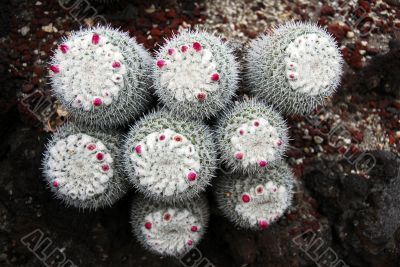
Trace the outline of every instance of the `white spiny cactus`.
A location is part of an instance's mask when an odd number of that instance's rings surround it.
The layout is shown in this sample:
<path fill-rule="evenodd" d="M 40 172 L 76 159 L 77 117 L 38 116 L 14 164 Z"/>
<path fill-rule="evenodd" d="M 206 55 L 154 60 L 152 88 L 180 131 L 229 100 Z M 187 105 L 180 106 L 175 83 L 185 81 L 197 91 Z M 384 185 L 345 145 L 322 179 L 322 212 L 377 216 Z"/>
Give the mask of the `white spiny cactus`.
<path fill-rule="evenodd" d="M 203 124 L 182 119 L 178 119 L 167 111 L 160 111 L 146 116 L 133 127 L 126 138 L 124 150 L 124 164 L 130 180 L 139 190 L 147 196 L 169 202 L 179 201 L 194 197 L 200 192 L 204 190 L 214 175 L 214 171 L 216 168 L 216 149 L 209 129 Z"/>
<path fill-rule="evenodd" d="M 288 129 L 284 120 L 280 115 L 262 102 L 253 100 L 240 102 L 222 116 L 219 120 L 217 131 L 217 142 L 222 161 L 231 169 L 235 171 L 252 172 L 256 172 L 263 168 L 267 168 L 276 164 L 280 164 L 288 143 Z"/>
<path fill-rule="evenodd" d="M 267 229 L 270 225 L 281 217 L 285 211 L 291 204 L 294 178 L 292 173 L 286 163 L 282 163 L 272 168 L 252 174 L 243 175 L 238 173 L 226 174 L 219 178 L 214 187 L 216 199 L 221 212 L 231 221 L 236 225 L 243 228 L 254 229 Z"/>
<path fill-rule="evenodd" d="M 134 199 L 131 215 L 131 223 L 133 228 L 133 232 L 137 239 L 145 248 L 154 253 L 166 256 L 180 256 L 196 246 L 204 234 L 208 223 L 209 214 L 207 201 L 203 196 L 197 199 L 176 205 L 170 205 L 159 202 L 152 202 L 142 198 L 138 198 Z"/>
<path fill-rule="evenodd" d="M 106 127 L 112 127 L 125 124 L 133 118 L 141 114 L 146 108 L 150 95 L 149 86 L 151 57 L 146 50 L 127 34 L 111 28 L 99 26 L 74 32 L 68 37 L 63 39 L 57 48 L 51 62 L 50 68 L 52 88 L 55 95 L 73 116 L 76 121 L 95 126 Z"/>
<path fill-rule="evenodd" d="M 111 205 L 123 195 L 127 189 L 127 180 L 120 173 L 118 169 L 118 162 L 117 157 L 119 150 L 115 144 L 120 140 L 115 136 L 80 128 L 72 124 L 67 124 L 60 128 L 52 137 L 47 146 L 42 163 L 44 177 L 48 185 L 56 198 L 60 199 L 67 204 L 80 208 L 96 209 L 102 207 Z"/>
<path fill-rule="evenodd" d="M 237 88 L 238 72 L 238 67 L 231 50 L 221 39 L 217 37 L 202 31 L 185 31 L 167 41 L 165 45 L 158 51 L 154 65 L 154 84 L 156 92 L 163 104 L 174 113 L 190 118 L 202 119 L 209 118 L 214 116 L 231 102 Z"/>
<path fill-rule="evenodd" d="M 324 103 L 324 99 L 333 94 L 339 85 L 341 77 L 343 60 L 337 45 L 332 36 L 323 29 L 311 23 L 291 22 L 277 28 L 271 33 L 260 37 L 252 42 L 247 57 L 247 69 L 246 78 L 256 96 L 267 101 L 277 109 L 286 113 L 306 114 L 311 112 L 318 105 Z"/>

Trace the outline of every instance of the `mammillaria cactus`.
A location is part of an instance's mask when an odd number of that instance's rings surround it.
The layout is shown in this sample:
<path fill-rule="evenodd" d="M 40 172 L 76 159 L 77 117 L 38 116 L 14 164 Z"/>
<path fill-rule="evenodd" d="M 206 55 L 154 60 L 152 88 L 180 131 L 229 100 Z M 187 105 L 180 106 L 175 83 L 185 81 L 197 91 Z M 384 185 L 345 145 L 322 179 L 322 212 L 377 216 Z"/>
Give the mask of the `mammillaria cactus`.
<path fill-rule="evenodd" d="M 208 223 L 209 214 L 207 201 L 204 196 L 189 202 L 181 203 L 177 205 L 168 205 L 161 202 L 150 202 L 147 200 L 138 198 L 134 199 L 131 215 L 131 223 L 133 228 L 133 232 L 139 242 L 147 249 L 155 253 L 165 256 L 181 256 L 195 246 L 200 240 L 204 234 Z"/>
<path fill-rule="evenodd" d="M 154 84 L 156 92 L 160 99 L 173 113 L 192 118 L 201 119 L 209 118 L 215 115 L 229 103 L 234 95 L 237 88 L 238 72 L 238 67 L 234 57 L 230 48 L 217 37 L 202 31 L 185 31 L 167 41 L 165 45 L 158 51 L 154 65 Z"/>
<path fill-rule="evenodd" d="M 217 142 L 222 161 L 226 163 L 228 167 L 235 171 L 254 172 L 280 162 L 288 144 L 288 129 L 284 120 L 279 114 L 260 101 L 252 100 L 238 103 L 229 111 L 220 118 L 217 133 Z"/>
<path fill-rule="evenodd" d="M 96 209 L 102 207 L 111 205 L 123 195 L 127 189 L 127 182 L 118 169 L 118 164 L 117 155 L 119 150 L 115 144 L 118 142 L 118 138 L 107 134 L 80 128 L 70 123 L 60 128 L 52 137 L 47 146 L 42 164 L 43 168 L 44 177 L 55 197 L 70 205 L 80 208 Z"/>
<path fill-rule="evenodd" d="M 103 127 L 112 127 L 124 124 L 134 117 L 142 113 L 146 108 L 150 94 L 148 87 L 151 57 L 146 50 L 127 34 L 108 27 L 99 26 L 78 31 L 65 38 L 57 48 L 51 62 L 51 81 L 54 94 L 74 117 L 77 122 Z"/>
<path fill-rule="evenodd" d="M 319 104 L 323 104 L 325 98 L 333 94 L 340 82 L 342 70 L 342 58 L 336 43 L 331 35 L 318 26 L 308 23 L 295 23 L 291 22 L 277 28 L 270 35 L 263 35 L 251 43 L 251 47 L 247 57 L 247 79 L 254 93 L 259 97 L 267 101 L 279 110 L 288 113 L 308 114 Z"/>
<path fill-rule="evenodd" d="M 146 116 L 133 127 L 126 138 L 124 149 L 124 164 L 130 180 L 142 193 L 155 199 L 161 199 L 168 202 L 180 201 L 194 197 L 208 185 L 214 174 L 216 167 L 216 156 L 215 145 L 213 141 L 208 127 L 200 123 L 179 119 L 168 112 L 160 111 Z"/>
<path fill-rule="evenodd" d="M 251 229 L 266 229 L 271 224 L 282 216 L 286 209 L 290 206 L 292 198 L 293 175 L 286 163 L 282 163 L 272 168 L 252 174 L 243 175 L 238 173 L 226 174 L 219 178 L 214 188 L 217 202 L 220 209 L 225 216 L 231 221 L 240 227 Z"/>

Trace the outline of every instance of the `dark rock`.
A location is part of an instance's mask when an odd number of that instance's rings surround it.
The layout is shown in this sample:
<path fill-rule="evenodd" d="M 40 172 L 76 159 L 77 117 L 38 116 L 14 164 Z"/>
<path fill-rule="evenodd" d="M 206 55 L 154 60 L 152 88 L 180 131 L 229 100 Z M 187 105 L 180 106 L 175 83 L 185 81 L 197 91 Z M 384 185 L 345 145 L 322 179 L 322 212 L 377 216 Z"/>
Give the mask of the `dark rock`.
<path fill-rule="evenodd" d="M 319 204 L 319 208 L 323 215 L 327 216 L 342 249 L 340 251 L 346 262 L 355 266 L 397 266 L 397 261 L 400 256 L 400 243 L 396 242 L 396 234 L 400 228 L 400 158 L 393 153 L 385 151 L 374 151 L 368 153 L 372 163 L 368 179 L 362 176 L 350 173 L 350 169 L 354 168 L 354 165 L 345 160 L 339 162 L 322 160 L 306 167 L 304 175 L 307 187 L 313 194 Z M 361 167 L 362 158 L 368 154 L 358 154 L 356 164 Z"/>
<path fill-rule="evenodd" d="M 323 16 L 334 16 L 335 12 L 335 11 L 332 6 L 328 5 L 324 5 L 321 10 L 320 13 Z"/>

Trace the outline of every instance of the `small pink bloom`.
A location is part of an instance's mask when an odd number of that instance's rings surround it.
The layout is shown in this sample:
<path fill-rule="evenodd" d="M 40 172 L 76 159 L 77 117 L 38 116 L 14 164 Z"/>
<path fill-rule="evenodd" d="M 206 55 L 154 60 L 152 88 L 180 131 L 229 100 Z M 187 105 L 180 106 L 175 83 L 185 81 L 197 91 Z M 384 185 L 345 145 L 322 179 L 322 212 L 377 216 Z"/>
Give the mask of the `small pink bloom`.
<path fill-rule="evenodd" d="M 100 40 L 100 36 L 96 33 L 94 33 L 92 37 L 92 44 L 97 45 L 98 44 Z"/>
<path fill-rule="evenodd" d="M 259 223 L 259 225 L 260 229 L 264 230 L 268 228 L 269 226 L 269 225 L 268 221 L 264 220 L 260 220 Z"/>
<path fill-rule="evenodd" d="M 142 153 L 142 149 L 141 145 L 137 145 L 135 148 L 135 152 L 139 154 Z"/>
<path fill-rule="evenodd" d="M 112 65 L 113 68 L 120 68 L 121 67 L 121 63 L 118 61 L 114 61 Z"/>
<path fill-rule="evenodd" d="M 96 145 L 94 144 L 89 144 L 87 147 L 88 150 L 92 151 L 96 149 Z"/>
<path fill-rule="evenodd" d="M 203 101 L 206 99 L 206 93 L 204 92 L 200 92 L 199 94 L 198 92 L 197 99 L 202 102 Z"/>
<path fill-rule="evenodd" d="M 56 181 L 55 181 L 51 184 L 55 187 L 59 187 L 59 183 Z"/>
<path fill-rule="evenodd" d="M 56 65 L 52 65 L 51 67 L 50 65 L 50 70 L 54 73 L 56 74 L 60 72 L 60 70 L 58 66 Z"/>
<path fill-rule="evenodd" d="M 181 47 L 181 52 L 185 53 L 188 49 L 189 48 L 185 45 L 184 45 L 182 46 Z"/>
<path fill-rule="evenodd" d="M 191 246 L 192 246 L 193 242 L 192 240 L 188 240 L 188 245 Z"/>
<path fill-rule="evenodd" d="M 191 181 L 195 181 L 197 177 L 197 173 L 194 171 L 190 171 L 187 176 L 188 180 Z"/>
<path fill-rule="evenodd" d="M 146 222 L 145 224 L 145 228 L 149 230 L 152 228 L 152 223 L 150 222 Z"/>
<path fill-rule="evenodd" d="M 159 137 L 160 142 L 161 141 L 165 140 L 165 135 L 163 134 L 162 133 Z"/>
<path fill-rule="evenodd" d="M 268 164 L 265 160 L 260 160 L 259 162 L 259 166 L 262 168 L 266 167 Z"/>
<path fill-rule="evenodd" d="M 106 172 L 109 171 L 110 168 L 108 164 L 105 164 L 101 166 L 102 170 Z"/>
<path fill-rule="evenodd" d="M 169 48 L 168 51 L 168 55 L 173 55 L 175 52 L 175 50 L 171 48 Z"/>
<path fill-rule="evenodd" d="M 64 54 L 66 54 L 68 52 L 69 48 L 66 44 L 61 44 L 60 47 L 61 52 Z"/>
<path fill-rule="evenodd" d="M 165 60 L 161 59 L 157 61 L 157 65 L 160 69 L 164 67 L 166 63 Z"/>
<path fill-rule="evenodd" d="M 102 161 L 104 158 L 104 154 L 100 152 L 96 154 L 96 156 L 97 160 Z"/>
<path fill-rule="evenodd" d="M 174 138 L 175 141 L 178 142 L 182 141 L 182 137 L 180 135 L 176 135 Z"/>
<path fill-rule="evenodd" d="M 244 153 L 242 152 L 238 152 L 235 154 L 235 158 L 238 160 L 242 160 L 244 156 Z"/>
<path fill-rule="evenodd" d="M 202 48 L 201 44 L 198 42 L 194 42 L 193 45 L 193 49 L 197 52 L 199 52 Z"/>
<path fill-rule="evenodd" d="M 250 195 L 246 194 L 243 194 L 242 196 L 242 200 L 245 204 L 246 203 L 250 202 L 251 198 L 250 199 Z"/>
<path fill-rule="evenodd" d="M 211 77 L 212 81 L 219 81 L 220 78 L 218 73 L 214 73 L 214 75 L 213 73 Z"/>
<path fill-rule="evenodd" d="M 97 107 L 101 106 L 102 104 L 102 100 L 99 98 L 95 98 L 93 101 L 93 105 Z"/>
<path fill-rule="evenodd" d="M 197 232 L 198 231 L 198 227 L 196 226 L 192 226 L 191 229 L 192 232 Z"/>

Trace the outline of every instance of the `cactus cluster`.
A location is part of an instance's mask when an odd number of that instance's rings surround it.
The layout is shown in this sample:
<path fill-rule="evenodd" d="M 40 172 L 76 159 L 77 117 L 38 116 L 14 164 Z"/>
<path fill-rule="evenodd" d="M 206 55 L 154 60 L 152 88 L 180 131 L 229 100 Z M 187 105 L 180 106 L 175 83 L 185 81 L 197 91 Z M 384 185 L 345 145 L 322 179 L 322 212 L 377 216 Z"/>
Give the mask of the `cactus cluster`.
<path fill-rule="evenodd" d="M 287 164 L 283 162 L 269 169 L 250 174 L 245 175 L 237 173 L 223 175 L 216 183 L 215 188 L 215 196 L 219 207 L 223 214 L 239 227 L 251 229 L 266 229 L 274 222 L 280 218 L 291 203 L 294 177 Z"/>
<path fill-rule="evenodd" d="M 161 200 L 169 202 L 184 200 L 192 198 L 205 189 L 214 175 L 216 167 L 216 150 L 211 133 L 207 126 L 200 123 L 182 119 L 178 119 L 168 111 L 159 111 L 143 117 L 135 126 L 131 128 L 126 138 L 124 149 L 124 165 L 129 178 L 136 188 L 147 196 L 157 200 Z"/>
<path fill-rule="evenodd" d="M 233 171 L 255 172 L 270 165 L 274 165 L 281 162 L 288 143 L 288 130 L 285 122 L 279 114 L 262 102 L 254 100 L 250 100 L 237 103 L 219 119 L 219 124 L 217 130 L 218 147 L 221 154 L 221 158 Z"/>
<path fill-rule="evenodd" d="M 53 92 L 71 114 L 78 123 L 106 128 L 125 124 L 135 117 L 141 114 L 147 107 L 150 94 L 149 86 L 151 58 L 148 52 L 125 33 L 106 27 L 99 26 L 78 31 L 63 39 L 55 51 L 51 61 L 50 74 Z"/>
<path fill-rule="evenodd" d="M 293 113 L 306 113 L 335 91 L 340 79 L 342 59 L 331 36 L 313 24 L 289 23 L 278 28 L 270 35 L 263 35 L 252 43 L 247 58 L 247 79 L 256 98 L 232 103 L 238 84 L 238 65 L 231 49 L 220 38 L 202 31 L 185 31 L 168 40 L 159 50 L 154 58 L 126 34 L 108 27 L 95 27 L 74 32 L 59 43 L 51 61 L 50 78 L 54 94 L 73 116 L 76 124 L 69 123 L 59 129 L 49 142 L 43 160 L 44 179 L 56 197 L 75 207 L 94 209 L 111 205 L 127 191 L 127 182 L 141 194 L 133 201 L 131 216 L 134 235 L 149 251 L 165 256 L 179 256 L 194 247 L 204 234 L 209 215 L 206 198 L 201 194 L 211 182 L 217 168 L 218 153 L 229 171 L 215 180 L 214 195 L 223 214 L 238 226 L 250 229 L 265 229 L 281 217 L 291 203 L 294 178 L 283 158 L 289 142 L 288 131 L 285 120 L 275 110 Z M 149 108 L 152 86 L 163 108 L 145 115 L 136 121 L 131 121 Z M 111 128 L 131 122 L 131 128 L 121 141 L 117 132 Z M 214 118 L 220 114 L 214 132 L 202 120 Z"/>
<path fill-rule="evenodd" d="M 336 43 L 331 35 L 318 26 L 310 23 L 290 22 L 275 29 L 272 33 L 262 35 L 251 43 L 251 47 L 247 55 L 247 69 L 246 78 L 254 94 L 258 97 L 267 101 L 277 109 L 285 113 L 306 114 L 310 112 L 319 104 L 323 104 L 326 97 L 332 95 L 338 87 L 342 71 L 342 57 Z"/>
<path fill-rule="evenodd" d="M 238 67 L 232 52 L 230 48 L 217 37 L 202 31 L 185 31 L 167 41 L 157 52 L 156 59 L 153 65 L 154 73 L 154 85 L 156 93 L 164 105 L 174 113 L 178 115 L 195 119 L 206 119 L 214 116 L 231 102 L 237 88 L 238 81 Z"/>
<path fill-rule="evenodd" d="M 162 202 L 150 202 L 143 198 L 138 197 L 133 201 L 133 205 L 131 213 L 131 221 L 133 232 L 136 237 L 144 247 L 153 252 L 165 256 L 178 256 L 182 255 L 194 247 L 201 239 L 205 232 L 208 222 L 209 217 L 207 200 L 202 196 L 191 201 L 179 203 L 174 205 L 166 204 Z"/>
<path fill-rule="evenodd" d="M 127 182 L 118 169 L 118 161 L 119 149 L 117 146 L 118 138 L 113 135 L 87 129 L 83 129 L 73 124 L 66 124 L 53 135 L 47 146 L 42 163 L 44 176 L 47 183 L 56 198 L 60 199 L 67 204 L 80 208 L 96 209 L 100 207 L 109 206 L 121 197 L 127 190 Z"/>

